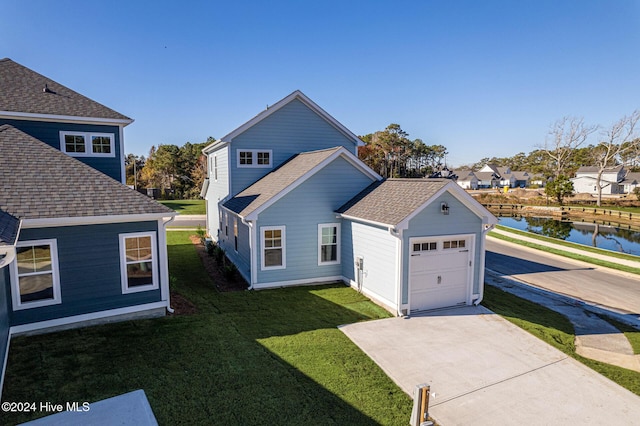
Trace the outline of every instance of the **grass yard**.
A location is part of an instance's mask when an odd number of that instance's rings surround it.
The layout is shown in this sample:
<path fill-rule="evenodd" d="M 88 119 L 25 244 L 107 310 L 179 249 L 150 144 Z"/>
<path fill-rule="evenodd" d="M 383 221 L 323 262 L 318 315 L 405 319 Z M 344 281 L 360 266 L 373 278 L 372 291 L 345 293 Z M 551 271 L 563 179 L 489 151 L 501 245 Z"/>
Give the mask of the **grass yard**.
<path fill-rule="evenodd" d="M 202 215 L 206 214 L 205 200 L 201 199 L 194 200 L 157 200 L 162 204 L 183 215 Z"/>
<path fill-rule="evenodd" d="M 511 322 L 553 346 L 634 393 L 640 396 L 640 373 L 630 370 L 585 358 L 576 354 L 574 345 L 575 333 L 572 325 L 566 317 L 552 310 L 503 291 L 492 286 L 486 284 L 484 300 L 482 304 Z M 640 331 L 627 326 L 621 325 L 625 334 L 635 348 L 640 340 Z"/>
<path fill-rule="evenodd" d="M 12 341 L 2 401 L 47 401 L 63 404 L 67 401 L 96 401 L 140 388 L 144 389 L 160 424 L 279 424 L 306 424 L 339 425 L 372 424 L 405 425 L 410 419 L 411 400 L 362 352 L 335 326 L 342 324 L 389 316 L 385 311 L 344 285 L 293 288 L 267 291 L 217 293 L 202 267 L 187 232 L 170 232 L 168 236 L 172 288 L 193 302 L 198 310 L 197 314 L 106 325 L 45 335 L 17 338 Z M 33 415 L 3 413 L 0 424 L 13 424 L 31 419 Z"/>

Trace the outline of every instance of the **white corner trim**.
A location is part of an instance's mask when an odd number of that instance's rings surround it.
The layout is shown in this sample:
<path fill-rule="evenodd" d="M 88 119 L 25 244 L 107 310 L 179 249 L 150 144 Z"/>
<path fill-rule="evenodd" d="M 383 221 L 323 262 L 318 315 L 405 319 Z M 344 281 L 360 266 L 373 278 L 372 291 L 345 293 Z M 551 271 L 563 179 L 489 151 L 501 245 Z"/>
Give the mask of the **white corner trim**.
<path fill-rule="evenodd" d="M 98 320 L 113 317 L 156 309 L 162 308 L 166 308 L 166 302 L 156 302 L 147 304 L 131 306 L 109 310 L 55 319 L 20 325 L 10 327 L 10 335 L 12 336 L 49 328 L 62 326 L 94 320 Z"/>

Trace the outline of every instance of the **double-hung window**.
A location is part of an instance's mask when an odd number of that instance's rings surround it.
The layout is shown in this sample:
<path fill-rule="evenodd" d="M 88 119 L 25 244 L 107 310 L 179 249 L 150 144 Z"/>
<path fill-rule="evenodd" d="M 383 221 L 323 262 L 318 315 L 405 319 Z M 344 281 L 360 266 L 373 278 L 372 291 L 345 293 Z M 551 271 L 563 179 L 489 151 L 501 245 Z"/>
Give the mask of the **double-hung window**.
<path fill-rule="evenodd" d="M 80 132 L 70 131 L 60 131 L 60 143 L 61 151 L 71 156 L 80 157 L 115 157 L 115 138 L 114 134 L 110 133 Z"/>
<path fill-rule="evenodd" d="M 318 224 L 318 265 L 336 264 L 340 263 L 340 223 L 331 223 L 327 224 Z"/>
<path fill-rule="evenodd" d="M 272 167 L 272 150 L 241 149 L 237 149 L 237 166 L 241 168 L 251 167 L 256 168 L 268 168 Z"/>
<path fill-rule="evenodd" d="M 12 284 L 13 309 L 17 310 L 51 305 L 61 303 L 61 297 L 56 240 L 37 240 L 20 242 L 16 246 L 16 257 L 12 271 L 13 275 Z"/>
<path fill-rule="evenodd" d="M 134 233 L 120 234 L 121 279 L 122 289 L 122 293 L 131 293 L 155 289 L 159 288 L 156 243 L 156 236 L 155 232 L 144 232 L 140 233 Z"/>
<path fill-rule="evenodd" d="M 262 260 L 261 264 L 262 270 L 277 269 L 281 269 L 286 268 L 285 234 L 285 226 L 277 226 L 275 227 L 260 227 L 261 233 Z"/>

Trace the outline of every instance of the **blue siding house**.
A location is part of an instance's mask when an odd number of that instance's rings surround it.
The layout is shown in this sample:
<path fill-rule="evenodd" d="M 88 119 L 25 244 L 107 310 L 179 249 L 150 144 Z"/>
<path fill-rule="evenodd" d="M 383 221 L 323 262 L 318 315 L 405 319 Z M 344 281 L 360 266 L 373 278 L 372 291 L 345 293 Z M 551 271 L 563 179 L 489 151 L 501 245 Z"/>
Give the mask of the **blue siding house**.
<path fill-rule="evenodd" d="M 164 315 L 170 308 L 165 227 L 176 213 L 124 185 L 123 128 L 132 120 L 8 59 L 2 59 L 0 66 L 0 173 L 3 190 L 0 194 L 0 353 L 3 379 L 11 336 L 42 332 L 123 319 Z"/>
<path fill-rule="evenodd" d="M 201 192 L 207 201 L 207 231 L 235 264 L 252 289 L 341 281 L 359 290 L 378 303 L 398 315 L 444 307 L 480 303 L 483 294 L 485 233 L 497 223 L 497 219 L 450 179 L 383 179 L 357 158 L 357 147 L 364 144 L 357 137 L 302 93 L 295 91 L 224 137 L 203 149 L 208 158 L 208 177 Z"/>

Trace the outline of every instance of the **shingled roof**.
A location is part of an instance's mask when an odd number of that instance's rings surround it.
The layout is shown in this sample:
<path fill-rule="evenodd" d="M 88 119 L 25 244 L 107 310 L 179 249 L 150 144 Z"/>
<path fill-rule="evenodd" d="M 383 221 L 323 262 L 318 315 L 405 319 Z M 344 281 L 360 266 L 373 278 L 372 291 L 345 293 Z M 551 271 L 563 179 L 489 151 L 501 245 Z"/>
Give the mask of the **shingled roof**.
<path fill-rule="evenodd" d="M 4 245 L 14 245 L 17 239 L 20 223 L 19 219 L 1 210 L 0 211 L 0 247 Z"/>
<path fill-rule="evenodd" d="M 307 173 L 334 154 L 345 148 L 339 147 L 334 148 L 308 152 L 298 154 L 235 196 L 231 199 L 224 203 L 224 207 L 244 217 L 252 213 L 276 196 L 288 188 Z"/>
<path fill-rule="evenodd" d="M 67 116 L 122 121 L 130 123 L 132 119 L 76 92 L 42 75 L 7 58 L 0 59 L 0 114 L 4 112 Z"/>
<path fill-rule="evenodd" d="M 9 125 L 1 125 L 0 133 L 0 210 L 20 219 L 40 219 L 103 216 L 159 214 L 167 216 L 175 215 L 174 211 L 123 185 L 117 181 Z"/>
<path fill-rule="evenodd" d="M 395 226 L 401 222 L 452 181 L 448 179 L 389 179 L 379 182 L 375 182 L 357 195 L 343 206 L 336 211 L 347 216 L 387 225 Z"/>

